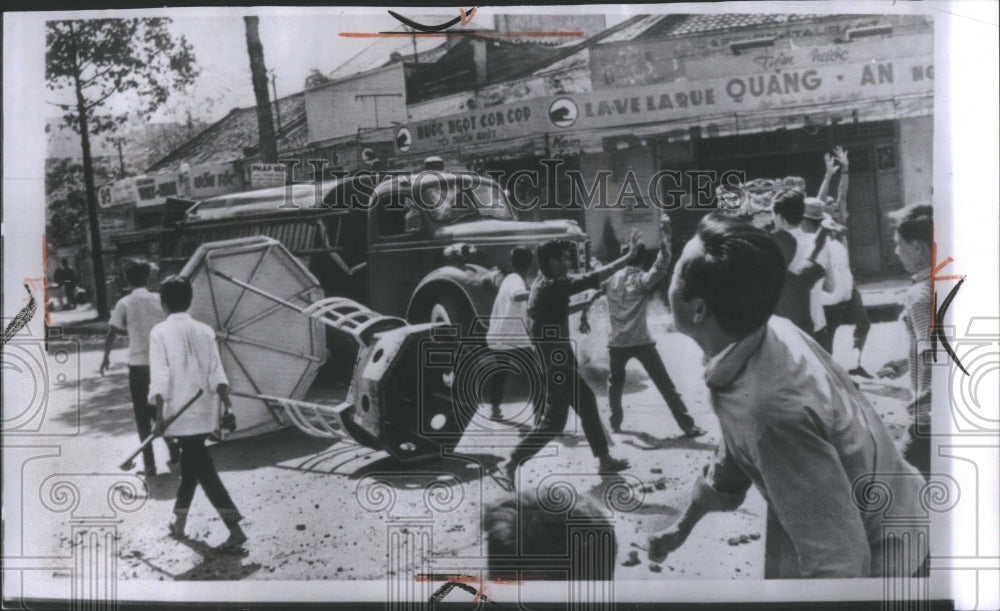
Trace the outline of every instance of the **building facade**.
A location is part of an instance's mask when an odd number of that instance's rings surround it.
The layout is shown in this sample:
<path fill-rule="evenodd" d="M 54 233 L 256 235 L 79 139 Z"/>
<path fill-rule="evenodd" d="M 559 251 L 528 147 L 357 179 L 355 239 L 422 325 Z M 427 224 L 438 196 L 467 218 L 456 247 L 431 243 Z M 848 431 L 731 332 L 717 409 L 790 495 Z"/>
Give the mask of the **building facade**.
<path fill-rule="evenodd" d="M 850 153 L 849 223 L 851 262 L 859 276 L 876 277 L 902 273 L 892 253 L 892 231 L 884 215 L 910 202 L 931 199 L 933 100 L 933 21 L 925 16 L 841 15 L 719 14 L 638 16 L 607 29 L 586 21 L 576 33 L 554 24 L 546 36 L 517 38 L 503 22 L 497 30 L 443 35 L 438 44 L 425 41 L 408 56 L 396 50 L 374 67 L 324 80 L 304 92 L 281 101 L 285 121 L 279 143 L 280 158 L 293 166 L 288 176 L 295 181 L 315 180 L 316 172 L 421 168 L 427 156 L 440 156 L 448 169 L 471 170 L 501 178 L 525 218 L 569 217 L 578 221 L 591 236 L 597 257 L 610 258 L 631 225 L 640 227 L 647 241 L 655 241 L 659 212 L 671 212 L 680 244 L 692 233 L 698 218 L 715 208 L 714 189 L 729 172 L 743 180 L 800 176 L 814 196 L 824 173 L 823 154 L 841 145 Z M 159 207 L 173 179 L 175 193 L 195 198 L 250 187 L 249 165 L 256 161 L 252 110 L 242 108 L 153 168 L 166 175 L 151 178 Z M 142 185 L 135 208 L 151 210 L 136 225 L 153 232 L 155 208 L 141 205 Z M 186 163 L 190 178 L 180 178 Z"/>

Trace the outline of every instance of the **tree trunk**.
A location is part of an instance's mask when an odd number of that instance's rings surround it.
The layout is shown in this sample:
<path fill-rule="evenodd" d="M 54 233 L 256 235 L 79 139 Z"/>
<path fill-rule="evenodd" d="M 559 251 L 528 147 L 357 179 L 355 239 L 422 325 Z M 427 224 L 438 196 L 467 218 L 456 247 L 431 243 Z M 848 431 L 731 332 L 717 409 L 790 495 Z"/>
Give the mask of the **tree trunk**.
<path fill-rule="evenodd" d="M 74 77 L 79 127 L 81 138 L 86 198 L 93 270 L 94 293 L 94 305 L 100 319 L 107 319 L 109 315 L 106 290 L 106 281 L 99 218 L 99 209 L 94 177 L 94 170 L 90 144 L 86 104 L 79 79 L 79 71 L 77 70 Z"/>
<path fill-rule="evenodd" d="M 263 163 L 276 163 L 278 155 L 273 122 L 270 107 L 267 78 L 262 45 L 260 41 L 258 27 L 258 17 L 248 15 L 245 19 L 247 45 L 251 69 L 253 86 L 256 98 L 259 133 L 259 148 Z"/>

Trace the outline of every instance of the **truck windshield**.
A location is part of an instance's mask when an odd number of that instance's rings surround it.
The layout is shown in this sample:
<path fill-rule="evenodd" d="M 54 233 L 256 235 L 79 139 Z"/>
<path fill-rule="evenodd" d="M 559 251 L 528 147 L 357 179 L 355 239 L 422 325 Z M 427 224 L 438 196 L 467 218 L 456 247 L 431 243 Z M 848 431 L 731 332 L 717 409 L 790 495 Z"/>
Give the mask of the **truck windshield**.
<path fill-rule="evenodd" d="M 422 185 L 418 192 L 417 205 L 424 209 L 436 223 L 445 224 L 484 219 L 515 220 L 511 211 L 505 195 L 496 183 L 485 181 L 464 181 L 460 189 L 454 182 L 440 183 L 431 180 L 429 184 Z"/>

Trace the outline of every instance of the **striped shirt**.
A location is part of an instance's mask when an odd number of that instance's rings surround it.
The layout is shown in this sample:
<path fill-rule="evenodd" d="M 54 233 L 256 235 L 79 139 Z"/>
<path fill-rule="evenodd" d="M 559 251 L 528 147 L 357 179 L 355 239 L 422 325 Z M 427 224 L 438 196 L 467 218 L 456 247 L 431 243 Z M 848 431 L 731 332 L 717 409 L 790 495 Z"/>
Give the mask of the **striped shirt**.
<path fill-rule="evenodd" d="M 902 317 L 910 339 L 908 362 L 914 399 L 918 399 L 931 390 L 931 368 L 930 361 L 924 353 L 930 350 L 930 333 L 932 316 L 930 298 L 930 267 L 912 275 L 913 284 L 907 289 L 903 302 L 904 309 Z M 919 423 L 929 425 L 929 411 L 923 407 L 929 408 L 929 402 L 916 400 L 915 404 L 923 406 L 918 414 L 915 415 Z"/>

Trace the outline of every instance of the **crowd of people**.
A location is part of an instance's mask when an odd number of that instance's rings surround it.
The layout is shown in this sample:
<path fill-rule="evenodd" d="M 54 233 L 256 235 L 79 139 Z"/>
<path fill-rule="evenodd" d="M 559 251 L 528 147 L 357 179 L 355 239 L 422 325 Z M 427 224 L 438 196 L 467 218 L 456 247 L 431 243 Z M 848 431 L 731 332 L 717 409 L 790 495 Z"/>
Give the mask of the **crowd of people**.
<path fill-rule="evenodd" d="M 914 281 L 905 298 L 903 320 L 911 338 L 909 358 L 888 363 L 877 375 L 895 378 L 910 370 L 913 385 L 912 422 L 901 451 L 853 378 L 872 378 L 861 365 L 861 355 L 871 326 L 851 271 L 846 238 L 848 153 L 840 146 L 825 158 L 826 174 L 816 198 L 806 194 L 804 180 L 797 177 L 746 185 L 745 200 L 705 217 L 674 267 L 667 300 L 677 330 L 695 340 L 705 355 L 705 381 L 723 434 L 714 458 L 697 477 L 688 501 L 674 525 L 648 539 L 649 558 L 658 563 L 684 543 L 706 512 L 737 509 L 753 484 L 768 504 L 765 578 L 904 576 L 926 574 L 927 549 L 920 540 L 886 536 L 881 527 L 882 515 L 857 503 L 858 488 L 881 486 L 890 491 L 895 511 L 919 511 L 919 494 L 930 472 L 930 369 L 920 350 L 925 350 L 930 318 L 929 287 L 932 209 L 925 205 L 910 205 L 894 214 L 896 254 Z M 570 307 L 571 295 L 590 290 L 606 295 L 611 325 L 609 399 L 612 431 L 619 432 L 624 418 L 621 401 L 625 364 L 634 357 L 642 364 L 686 437 L 705 434 L 695 425 L 669 377 L 646 325 L 646 304 L 655 284 L 669 274 L 671 225 L 664 214 L 657 257 L 648 271 L 641 268 L 645 249 L 634 231 L 623 257 L 585 274 L 569 274 L 574 254 L 570 243 L 554 240 L 537 248 L 538 273 L 529 291 L 523 279 L 526 260 L 521 253 L 516 292 L 501 292 L 493 312 L 524 317 L 518 350 L 532 344 L 546 384 L 540 418 L 500 468 L 514 490 L 517 486 L 517 468 L 564 428 L 570 406 L 576 409 L 601 474 L 628 469 L 627 459 L 611 457 L 592 389 L 581 379 L 570 341 L 569 314 L 588 307 L 589 301 Z M 856 366 L 847 372 L 831 358 L 836 330 L 852 324 Z M 519 327 L 508 319 L 491 320 L 490 346 L 501 347 L 503 331 Z M 487 534 L 503 532 L 510 512 L 490 510 Z M 836 199 L 826 195 L 835 173 L 842 172 Z M 493 417 L 499 419 L 500 391 L 493 390 Z M 765 206 L 760 191 L 773 190 Z M 584 315 L 580 331 L 590 326 Z"/>
<path fill-rule="evenodd" d="M 704 217 L 672 269 L 671 219 L 661 217 L 655 260 L 644 270 L 647 250 L 634 229 L 620 258 L 587 273 L 571 274 L 576 255 L 573 243 L 556 239 L 540 245 L 535 253 L 517 246 L 493 306 L 487 341 L 498 359 L 513 359 L 539 369 L 545 388 L 533 406 L 533 425 L 499 469 L 513 490 L 518 489 L 518 468 L 564 431 L 571 407 L 577 412 L 600 474 L 614 474 L 630 468 L 627 458 L 612 456 L 594 391 L 582 377 L 571 338 L 570 317 L 603 296 L 607 299 L 610 325 L 608 390 L 611 431 L 620 432 L 625 419 L 622 400 L 626 364 L 634 358 L 643 366 L 685 438 L 707 434 L 694 421 L 668 373 L 647 324 L 647 305 L 669 275 L 668 303 L 677 331 L 692 338 L 704 354 L 704 378 L 722 434 L 715 457 L 697 476 L 687 503 L 674 525 L 648 538 L 649 559 L 659 562 L 685 542 L 706 512 L 736 509 L 754 485 L 768 503 L 765 577 L 854 577 L 921 574 L 927 549 L 882 532 L 880 513 L 866 511 L 856 503 L 858 486 L 885 486 L 901 516 L 919 511 L 921 489 L 930 471 L 930 369 L 922 354 L 929 334 L 932 209 L 914 204 L 894 213 L 896 254 L 914 281 L 905 298 L 903 320 L 910 337 L 909 358 L 888 363 L 878 374 L 896 378 L 910 371 L 913 390 L 909 438 L 902 452 L 851 376 L 872 377 L 860 365 L 860 354 L 871 326 L 851 272 L 845 235 L 848 153 L 839 148 L 826 157 L 826 176 L 816 198 L 805 194 L 805 180 L 793 177 L 769 183 L 777 188 L 765 208 L 759 183 L 745 185 L 746 200 L 735 206 L 724 205 L 731 194 L 722 193 L 720 211 Z M 232 428 L 228 383 L 212 329 L 187 315 L 192 298 L 191 283 L 177 275 L 164 280 L 157 295 L 145 289 L 150 266 L 135 262 L 125 271 L 131 292 L 117 303 L 108 328 L 101 374 L 107 367 L 116 332 L 129 334 L 129 383 L 139 439 L 166 438 L 171 467 L 180 465 L 181 478 L 169 534 L 182 538 L 194 490 L 200 484 L 231 533 L 222 550 L 239 550 L 247 538 L 240 526 L 242 517 L 216 471 L 204 442 L 224 424 Z M 518 523 L 549 524 L 544 517 L 528 518 L 524 511 L 546 512 L 537 503 L 505 501 L 487 510 L 485 527 L 490 548 L 511 556 L 511 532 L 521 532 Z M 858 366 L 846 372 L 830 356 L 836 329 L 851 324 Z M 490 419 L 502 420 L 504 375 L 495 375 L 489 391 Z M 153 445 L 144 445 L 144 476 L 157 474 Z M 842 172 L 837 199 L 825 196 L 833 175 Z M 599 547 L 612 555 L 609 571 L 592 578 L 610 578 L 617 543 Z M 571 304 L 573 295 L 593 290 L 591 298 Z M 593 509 L 594 524 L 605 524 L 598 509 Z M 535 261 L 538 271 L 529 287 L 527 279 Z"/>

